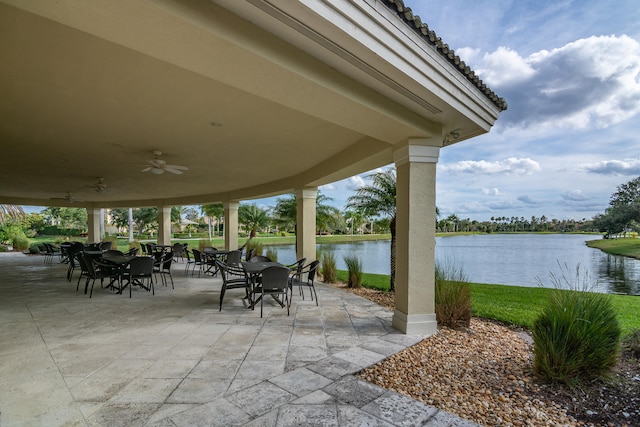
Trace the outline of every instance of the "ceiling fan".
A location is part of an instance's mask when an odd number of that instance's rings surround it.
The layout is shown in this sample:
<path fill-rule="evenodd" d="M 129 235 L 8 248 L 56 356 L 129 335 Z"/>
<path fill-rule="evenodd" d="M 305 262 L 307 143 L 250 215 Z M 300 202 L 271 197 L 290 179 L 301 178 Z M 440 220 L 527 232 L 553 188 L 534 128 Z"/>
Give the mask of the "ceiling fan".
<path fill-rule="evenodd" d="M 146 162 L 150 165 L 141 171 L 143 172 L 150 172 L 157 175 L 162 174 L 168 172 L 175 174 L 180 174 L 189 169 L 185 166 L 173 165 L 169 165 L 163 160 L 159 158 L 162 154 L 162 152 L 154 149 L 153 153 L 155 156 L 155 158 Z"/>
<path fill-rule="evenodd" d="M 72 196 L 71 192 L 67 192 L 65 196 L 63 197 L 58 197 L 49 199 L 52 200 L 63 200 L 70 204 L 75 203 L 73 202 L 78 201 Z"/>
<path fill-rule="evenodd" d="M 104 178 L 99 177 L 98 180 L 98 181 L 94 186 L 96 192 L 98 193 L 102 193 L 106 192 L 107 188 L 107 186 L 104 182 Z"/>

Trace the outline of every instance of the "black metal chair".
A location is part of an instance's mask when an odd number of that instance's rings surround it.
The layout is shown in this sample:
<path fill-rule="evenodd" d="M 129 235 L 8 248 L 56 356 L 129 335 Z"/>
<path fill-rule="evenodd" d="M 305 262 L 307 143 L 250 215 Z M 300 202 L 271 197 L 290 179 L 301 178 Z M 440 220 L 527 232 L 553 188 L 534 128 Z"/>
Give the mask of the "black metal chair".
<path fill-rule="evenodd" d="M 292 275 L 289 280 L 289 287 L 291 290 L 291 299 L 293 296 L 293 287 L 298 285 L 303 301 L 304 299 L 304 293 L 303 288 L 308 287 L 311 295 L 311 299 L 313 302 L 315 296 L 316 305 L 319 305 L 318 302 L 316 290 L 314 284 L 315 278 L 319 264 L 319 260 L 315 260 Z M 289 299 L 289 304 L 292 302 Z"/>
<path fill-rule="evenodd" d="M 130 290 L 130 297 L 131 299 L 133 285 L 136 285 L 145 290 L 150 291 L 155 295 L 153 276 L 154 262 L 154 258 L 146 256 L 133 258 L 130 262 L 127 272 L 128 285 Z"/>
<path fill-rule="evenodd" d="M 175 289 L 173 279 L 171 273 L 171 266 L 174 258 L 175 258 L 173 253 L 166 253 L 162 259 L 158 272 L 161 276 L 164 286 L 167 286 L 167 275 L 171 281 L 172 285 L 172 289 Z"/>
<path fill-rule="evenodd" d="M 251 300 L 253 308 L 259 299 L 261 305 L 260 316 L 263 316 L 264 297 L 267 295 L 271 295 L 279 303 L 282 308 L 287 307 L 287 315 L 290 314 L 289 310 L 290 304 L 288 299 L 289 283 L 289 276 L 290 270 L 284 266 L 271 266 L 263 270 L 261 274 L 261 279 L 252 292 L 255 297 L 259 292 L 260 296 L 256 299 Z M 279 295 L 281 299 L 277 299 Z"/>
<path fill-rule="evenodd" d="M 216 260 L 217 267 L 221 274 L 223 280 L 223 284 L 221 289 L 219 307 L 219 311 L 221 311 L 224 297 L 227 290 L 234 289 L 239 289 L 241 288 L 245 290 L 245 298 L 250 298 L 250 284 L 247 275 L 241 267 L 229 265 L 221 260 Z"/>

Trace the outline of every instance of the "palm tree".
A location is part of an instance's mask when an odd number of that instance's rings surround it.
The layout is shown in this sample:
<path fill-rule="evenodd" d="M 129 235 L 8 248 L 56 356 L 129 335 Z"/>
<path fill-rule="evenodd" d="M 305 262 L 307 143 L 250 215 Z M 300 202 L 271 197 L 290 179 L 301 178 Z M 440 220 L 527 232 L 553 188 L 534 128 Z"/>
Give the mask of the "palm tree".
<path fill-rule="evenodd" d="M 249 240 L 255 237 L 257 230 L 266 227 L 269 223 L 269 218 L 266 211 L 258 207 L 254 204 L 250 204 L 246 205 L 240 205 L 238 212 L 238 221 L 242 224 L 250 231 L 249 236 Z"/>
<path fill-rule="evenodd" d="M 218 227 L 224 215 L 224 207 L 222 203 L 217 203 L 213 204 L 206 204 L 201 206 L 201 212 L 210 218 L 216 218 L 216 225 L 217 229 L 216 234 L 217 236 Z M 211 220 L 209 220 L 209 236 L 211 240 Z"/>
<path fill-rule="evenodd" d="M 373 174 L 369 176 L 372 180 L 371 185 L 364 186 L 358 189 L 355 195 L 351 196 L 347 201 L 346 208 L 349 209 L 361 210 L 367 215 L 373 216 L 380 215 L 390 218 L 391 245 L 390 268 L 390 291 L 395 291 L 396 251 L 396 178 L 395 169 L 392 168 L 386 171 Z"/>
<path fill-rule="evenodd" d="M 17 220 L 22 219 L 26 217 L 26 215 L 22 207 L 23 206 L 16 205 L 4 204 L 0 204 L 0 223 L 5 223 L 8 219 Z"/>

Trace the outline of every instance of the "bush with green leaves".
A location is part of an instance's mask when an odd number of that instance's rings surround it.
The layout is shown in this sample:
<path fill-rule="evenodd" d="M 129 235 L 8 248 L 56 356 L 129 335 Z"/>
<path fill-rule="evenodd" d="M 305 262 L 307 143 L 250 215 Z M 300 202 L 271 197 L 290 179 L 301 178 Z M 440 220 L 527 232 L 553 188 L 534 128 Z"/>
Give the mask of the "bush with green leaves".
<path fill-rule="evenodd" d="M 40 244 L 36 242 L 30 244 L 28 250 L 30 254 L 37 254 L 41 253 Z"/>
<path fill-rule="evenodd" d="M 589 291 L 587 286 L 583 286 L 581 290 L 565 278 L 561 280 L 552 275 L 556 289 L 550 293 L 549 301 L 538 318 L 534 322 L 532 332 L 534 343 L 534 371 L 546 381 L 571 385 L 587 380 L 604 377 L 616 365 L 620 352 L 620 344 L 621 330 L 609 295 Z M 579 266 L 576 270 L 576 279 L 580 277 Z"/>
<path fill-rule="evenodd" d="M 348 287 L 353 288 L 359 288 L 362 284 L 362 262 L 360 258 L 356 255 L 351 254 L 349 255 L 345 255 L 343 258 L 348 270 Z"/>
<path fill-rule="evenodd" d="M 470 284 L 466 275 L 462 269 L 452 264 L 441 265 L 436 263 L 435 272 L 435 303 L 436 319 L 439 325 L 452 328 L 460 328 L 469 327 L 472 313 L 471 292 Z"/>
<path fill-rule="evenodd" d="M 334 251 L 324 251 L 321 256 L 321 269 L 323 277 L 323 281 L 326 283 L 336 283 L 337 279 L 336 260 Z"/>

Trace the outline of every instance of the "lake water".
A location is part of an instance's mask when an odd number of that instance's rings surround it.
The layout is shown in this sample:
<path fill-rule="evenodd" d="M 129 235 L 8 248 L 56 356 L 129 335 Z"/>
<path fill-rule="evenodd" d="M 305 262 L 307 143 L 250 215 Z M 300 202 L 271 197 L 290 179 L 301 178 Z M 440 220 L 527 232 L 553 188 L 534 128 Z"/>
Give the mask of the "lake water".
<path fill-rule="evenodd" d="M 463 270 L 471 282 L 535 287 L 539 286 L 554 287 L 556 282 L 551 278 L 552 274 L 561 281 L 566 276 L 572 284 L 582 286 L 587 276 L 590 288 L 607 293 L 640 294 L 640 260 L 606 254 L 599 250 L 587 247 L 585 241 L 601 238 L 595 235 L 551 234 L 488 234 L 484 235 L 465 235 L 436 238 L 436 259 L 442 265 L 452 265 Z M 363 271 L 368 273 L 389 274 L 389 241 L 366 241 L 360 242 L 325 245 L 318 245 L 318 251 L 331 250 L 336 254 L 337 269 L 347 269 L 342 258 L 347 254 L 358 254 L 363 262 Z M 285 263 L 295 263 L 295 249 L 293 245 L 275 246 L 279 261 Z M 581 272 L 576 284 L 575 276 L 578 265 Z"/>

